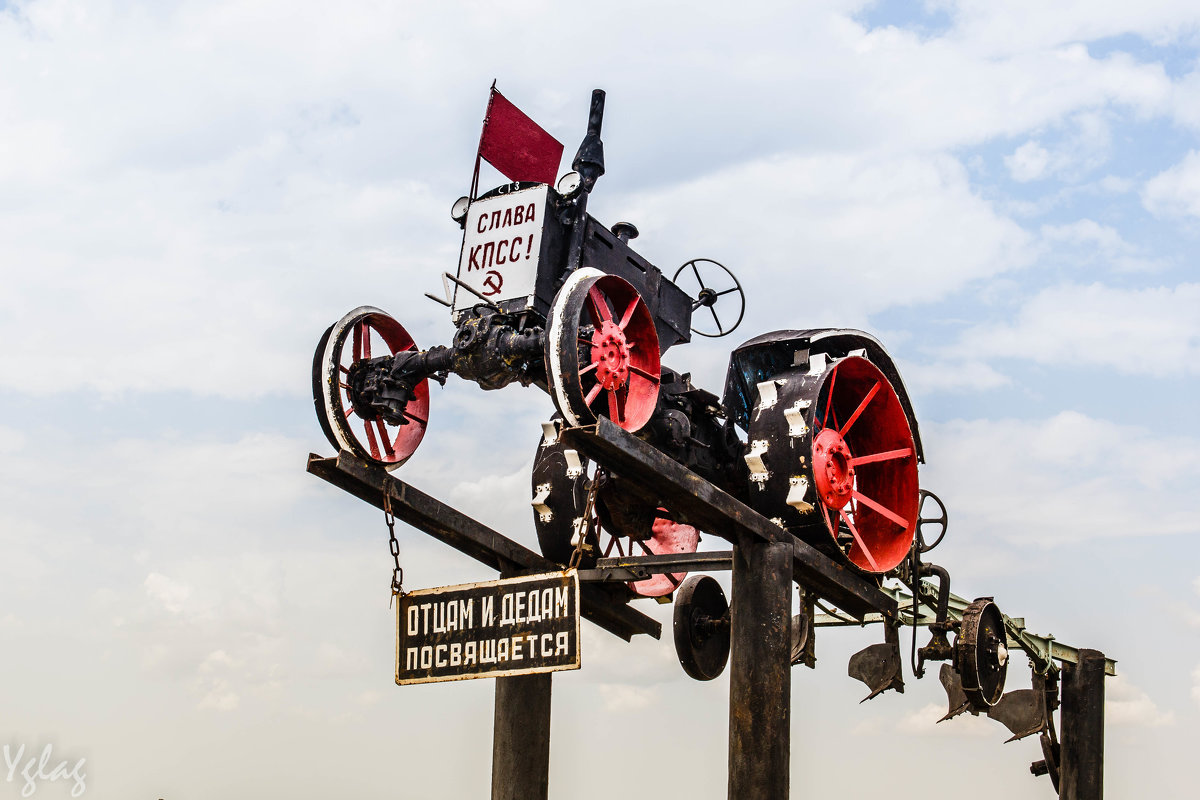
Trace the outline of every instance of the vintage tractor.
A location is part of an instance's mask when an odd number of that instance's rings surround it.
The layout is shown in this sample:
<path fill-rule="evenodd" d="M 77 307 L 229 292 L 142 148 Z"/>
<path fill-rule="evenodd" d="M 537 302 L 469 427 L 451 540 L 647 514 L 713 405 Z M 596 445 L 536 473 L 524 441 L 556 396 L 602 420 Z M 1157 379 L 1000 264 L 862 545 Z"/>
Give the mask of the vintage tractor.
<path fill-rule="evenodd" d="M 919 561 L 927 547 L 919 533 L 923 495 L 917 474 L 924 455 L 911 401 L 895 364 L 880 342 L 863 331 L 844 329 L 781 330 L 754 337 L 732 351 L 722 398 L 691 383 L 690 377 L 662 363 L 668 350 L 697 336 L 727 336 L 744 317 L 745 293 L 731 272 L 710 259 L 688 260 L 669 277 L 630 247 L 638 229 L 623 221 L 607 227 L 587 213 L 588 198 L 605 167 L 600 138 L 605 93 L 593 93 L 587 132 L 568 172 L 557 180 L 518 180 L 459 199 L 450 214 L 464 231 L 458 273 L 445 275 L 452 297 L 429 297 L 448 306 L 457 330 L 451 343 L 420 350 L 402 324 L 375 307 L 356 308 L 326 331 L 316 350 L 312 384 L 318 419 L 330 443 L 392 471 L 405 463 L 423 439 L 430 416 L 429 380 L 444 382 L 451 373 L 492 390 L 517 382 L 549 393 L 559 413 L 544 425 L 532 472 L 531 503 L 542 554 L 563 565 L 584 566 L 612 556 L 696 552 L 700 532 L 626 486 L 624 477 L 593 465 L 559 436 L 564 426 L 587 426 L 604 416 L 799 538 L 853 569 L 877 579 L 896 576 L 920 594 L 923 578 L 938 577 L 942 594 L 950 591 L 945 571 Z M 711 678 L 721 671 L 729 642 L 718 635 L 726 602 L 714 579 L 667 573 L 628 583 L 630 596 L 676 598 L 676 639 L 685 669 L 696 678 Z M 984 710 L 997 702 L 1003 684 L 1004 638 L 994 604 L 973 605 L 960 622 L 949 618 L 943 601 L 925 659 L 954 660 L 970 703 Z M 868 648 L 851 668 L 875 693 L 897 685 L 901 660 L 892 624 L 887 642 Z M 513 126 L 513 108 L 494 91 L 480 156 L 498 147 L 487 126 L 505 119 L 504 140 L 539 141 L 539 130 Z M 957 631 L 957 650 L 945 637 Z"/>

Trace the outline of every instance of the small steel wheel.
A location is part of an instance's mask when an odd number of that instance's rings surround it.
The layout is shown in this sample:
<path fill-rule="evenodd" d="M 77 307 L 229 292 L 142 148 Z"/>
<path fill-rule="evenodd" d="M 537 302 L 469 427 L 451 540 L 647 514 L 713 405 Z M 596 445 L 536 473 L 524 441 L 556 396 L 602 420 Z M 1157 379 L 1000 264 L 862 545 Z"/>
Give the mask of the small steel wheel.
<path fill-rule="evenodd" d="M 313 368 L 313 391 L 318 420 L 330 444 L 340 450 L 346 450 L 391 470 L 398 468 L 415 452 L 425 433 L 429 412 L 429 389 L 427 379 L 414 386 L 413 396 L 404 411 L 405 425 L 390 424 L 369 409 L 354 409 L 347 380 L 351 367 L 355 362 L 417 349 L 413 339 L 399 322 L 375 307 L 363 306 L 353 310 L 326 331 L 316 349 Z"/>
<path fill-rule="evenodd" d="M 744 316 L 746 303 L 744 291 L 740 283 L 730 270 L 722 264 L 711 259 L 699 258 L 684 263 L 674 274 L 672 282 L 697 299 L 692 304 L 693 317 L 691 332 L 704 337 L 717 338 L 727 335 L 739 326 Z M 735 320 L 729 324 L 733 316 L 726 308 L 726 319 L 723 323 L 716 310 L 716 305 L 721 298 L 735 293 L 739 304 Z M 696 324 L 696 314 L 700 314 L 702 319 L 706 316 L 711 316 L 713 324 L 711 328 L 708 323 Z M 707 307 L 707 315 L 699 310 Z"/>
<path fill-rule="evenodd" d="M 955 643 L 954 663 L 962 679 L 962 687 L 968 701 L 976 710 L 985 712 L 996 704 L 1003 694 L 1008 660 L 1007 638 L 1001 613 L 991 598 L 980 598 L 971 603 L 963 613 L 960 631 Z"/>
<path fill-rule="evenodd" d="M 730 651 L 730 611 L 728 602 L 718 582 L 709 575 L 698 575 L 687 578 L 681 585 L 676 596 L 673 619 L 674 640 L 678 658 L 685 672 L 694 679 L 705 681 L 718 677 L 724 670 Z"/>
<path fill-rule="evenodd" d="M 588 267 L 572 272 L 556 296 L 550 312 L 545 357 L 552 397 L 569 426 L 593 424 L 600 415 L 609 418 L 625 430 L 636 431 L 648 422 L 656 407 L 661 377 L 659 341 L 651 312 L 635 288 L 623 279 Z"/>

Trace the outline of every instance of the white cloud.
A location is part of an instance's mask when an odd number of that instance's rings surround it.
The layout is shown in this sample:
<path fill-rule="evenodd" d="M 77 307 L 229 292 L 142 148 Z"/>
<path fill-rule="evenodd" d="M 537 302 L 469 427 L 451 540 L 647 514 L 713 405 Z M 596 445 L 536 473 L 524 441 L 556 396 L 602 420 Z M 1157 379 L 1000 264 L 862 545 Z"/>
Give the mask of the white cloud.
<path fill-rule="evenodd" d="M 1200 666 L 1198 666 L 1192 673 L 1193 685 L 1191 691 L 1191 696 L 1199 706 L 1200 704 Z"/>
<path fill-rule="evenodd" d="M 1044 262 L 1060 262 L 1070 265 L 1093 265 L 1119 272 L 1147 272 L 1161 269 L 1169 264 L 1165 259 L 1151 257 L 1141 248 L 1125 240 L 1116 228 L 1085 218 L 1071 223 L 1056 225 L 1043 225 L 1040 230 L 1042 241 L 1048 245 L 1050 252 L 1042 258 Z"/>
<path fill-rule="evenodd" d="M 145 587 L 147 595 L 171 614 L 180 614 L 192 593 L 191 587 L 174 581 L 167 577 L 158 573 L 151 573 L 145 580 Z"/>
<path fill-rule="evenodd" d="M 1117 54 L 1100 60 L 1055 39 L 983 55 L 974 37 L 991 13 L 970 7 L 956 11 L 957 32 L 934 40 L 891 28 L 870 31 L 834 10 L 749 5 L 735 20 L 681 20 L 676 13 L 637 6 L 639 28 L 622 33 L 632 59 L 606 51 L 547 75 L 539 49 L 519 42 L 555 40 L 547 32 L 579 30 L 587 12 L 531 2 L 527 16 L 446 5 L 396 8 L 351 4 L 331 19 L 320 3 L 182 3 L 148 10 L 91 6 L 85 16 L 58 2 L 38 2 L 0 20 L 0 74 L 28 76 L 7 86 L 0 136 L 0 228 L 8 263 L 23 265 L 1 306 L 0 385 L 29 393 L 179 390 L 234 398 L 301 393 L 311 349 L 322 327 L 359 302 L 373 302 L 397 313 L 424 343 L 445 335 L 443 313 L 420 297 L 453 262 L 458 234 L 444 214 L 469 172 L 481 96 L 492 72 L 474 56 L 503 40 L 512 95 L 564 139 L 579 134 L 579 86 L 602 74 L 610 90 L 610 179 L 634 186 L 676 186 L 667 197 L 720 188 L 739 190 L 745 217 L 730 214 L 729 195 L 691 199 L 700 249 L 770 255 L 767 280 L 799 275 L 800 291 L 820 291 L 836 312 L 862 294 L 866 312 L 1023 263 L 1024 235 L 973 193 L 957 162 L 934 153 L 1062 123 L 1092 134 L 1108 105 L 1158 110 L 1171 87 L 1161 69 Z M 708 40 L 716 24 L 730 58 L 712 59 L 705 48 L 681 44 Z M 655 83 L 643 78 L 665 32 L 678 47 L 655 63 Z M 65 370 L 45 354 L 74 352 L 85 342 L 87 355 Z M 762 153 L 798 153 L 811 158 L 747 164 Z M 713 164 L 735 171 L 696 181 Z M 663 261 L 669 266 L 693 255 L 673 251 Z M 1175 25 L 1165 9 L 1151 29 Z"/>
<path fill-rule="evenodd" d="M 1110 194 L 1123 194 L 1131 191 L 1137 186 L 1132 179 L 1113 175 L 1106 175 L 1097 182 L 1096 187 L 1101 191 Z"/>
<path fill-rule="evenodd" d="M 1174 720 L 1174 712 L 1160 710 L 1157 705 L 1144 691 L 1130 683 L 1122 676 L 1105 679 L 1105 714 L 1106 724 L 1122 727 L 1156 727 L 1172 724 Z"/>
<path fill-rule="evenodd" d="M 597 686 L 600 693 L 605 710 L 614 713 L 633 712 L 642 711 L 656 704 L 659 698 L 657 690 L 653 687 L 640 687 L 627 684 L 612 684 L 602 683 Z"/>
<path fill-rule="evenodd" d="M 966 359 L 959 361 L 937 361 L 929 363 L 914 363 L 906 365 L 903 371 L 903 378 L 908 388 L 916 397 L 926 393 L 941 392 L 960 392 L 983 391 L 994 389 L 1011 384 L 1012 380 L 983 361 Z"/>
<path fill-rule="evenodd" d="M 532 516 L 531 500 L 532 496 L 531 481 L 532 459 L 523 460 L 517 469 L 507 474 L 488 474 L 471 481 L 459 481 L 448 492 L 448 501 L 467 513 L 485 517 L 491 525 L 500 530 L 516 531 L 528 527 Z M 523 453 L 530 454 L 536 449 L 537 442 L 532 440 Z M 536 429 L 530 424 L 530 432 Z"/>
<path fill-rule="evenodd" d="M 1194 69 L 1173 83 L 1171 103 L 1173 116 L 1178 122 L 1194 131 L 1200 128 L 1200 69 Z"/>
<path fill-rule="evenodd" d="M 319 644 L 314 660 L 314 666 L 319 677 L 325 678 L 332 677 L 345 677 L 361 675 L 368 670 L 368 663 L 366 658 L 360 653 L 349 651 L 338 645 L 328 641 L 324 641 Z"/>
<path fill-rule="evenodd" d="M 1094 111 L 1077 113 L 1062 121 L 1061 126 L 1064 130 L 1062 141 L 1056 144 L 1052 150 L 1032 139 L 1019 146 L 1015 151 L 1003 159 L 1012 179 L 1023 183 L 1059 175 L 1071 180 L 1077 179 L 1082 174 L 1098 167 L 1108 159 L 1111 149 L 1111 136 L 1110 125 L 1104 114 Z"/>
<path fill-rule="evenodd" d="M 1114 0 L 1072 0 L 1049 5 L 1031 0 L 1019 0 L 999 6 L 978 0 L 936 0 L 934 6 L 950 9 L 954 22 L 953 37 L 976 46 L 989 55 L 1056 46 L 1129 34 L 1140 36 L 1162 45 L 1194 33 L 1200 21 L 1200 14 L 1192 4 L 1178 0 L 1152 0 L 1134 5 Z"/>
<path fill-rule="evenodd" d="M 1200 216 L 1200 151 L 1193 150 L 1186 155 L 1183 160 L 1147 181 L 1142 191 L 1142 200 L 1145 207 L 1153 213 L 1164 216 Z"/>
<path fill-rule="evenodd" d="M 1059 225 L 1043 225 L 1040 231 L 1044 239 L 1050 242 L 1072 245 L 1089 245 L 1108 251 L 1125 249 L 1129 246 L 1114 227 L 1100 224 L 1090 219 L 1082 219 L 1075 222 Z"/>
<path fill-rule="evenodd" d="M 236 692 L 232 691 L 226 681 L 217 678 L 201 683 L 203 695 L 197 706 L 200 709 L 209 709 L 224 712 L 230 712 L 236 710 L 240 703 L 240 697 Z"/>
<path fill-rule="evenodd" d="M 688 680 L 681 669 L 670 635 L 673 607 L 645 602 L 637 604 L 638 610 L 658 620 L 663 625 L 664 637 L 660 641 L 646 637 L 636 637 L 630 642 L 621 641 L 593 626 L 584 626 L 582 651 L 585 655 L 585 670 L 591 679 L 612 686 L 624 685 L 632 689 L 643 689 L 669 683 Z"/>
<path fill-rule="evenodd" d="M 235 666 L 234 660 L 223 650 L 215 650 L 209 654 L 201 664 L 199 668 L 199 672 L 214 672 L 223 669 L 227 669 Z"/>
<path fill-rule="evenodd" d="M 854 725 L 850 732 L 853 737 L 868 737 L 881 735 L 887 731 L 887 722 L 883 717 L 873 716 L 862 720 Z"/>
<path fill-rule="evenodd" d="M 1081 42 L 1048 42 L 1030 47 L 1023 36 L 1001 43 L 955 29 L 931 41 L 914 32 L 885 28 L 872 31 L 854 43 L 859 58 L 847 66 L 851 75 L 863 75 L 875 85 L 877 97 L 864 98 L 864 109 L 874 114 L 898 143 L 907 141 L 919 146 L 950 147 L 950 141 L 967 144 L 998 136 L 1022 136 L 1106 105 L 1131 110 L 1140 115 L 1168 111 L 1173 87 L 1160 64 L 1142 64 L 1123 52 L 1095 59 Z M 904 119 L 901 129 L 891 129 L 886 124 L 891 118 Z M 901 115 L 900 104 L 908 104 L 909 113 Z M 891 74 L 885 74 L 885 62 L 893 66 Z M 897 72 L 895 64 L 906 65 Z"/>
<path fill-rule="evenodd" d="M 1013 358 L 1045 364 L 1073 364 L 1103 366 L 1123 374 L 1163 376 L 1200 374 L 1200 284 L 1186 283 L 1180 285 L 1137 289 L 1120 289 L 1097 284 L 1085 286 L 1069 284 L 1043 289 L 1025 303 L 1012 323 L 985 324 L 967 330 L 949 352 L 963 358 Z"/>
<path fill-rule="evenodd" d="M 946 714 L 946 708 L 933 703 L 929 703 L 916 710 L 906 713 L 896 724 L 896 731 L 909 735 L 950 737 L 967 736 L 978 737 L 996 734 L 995 724 L 984 716 L 974 716 L 970 714 L 962 714 L 944 722 L 937 722 Z"/>
<path fill-rule="evenodd" d="M 1031 140 L 1018 147 L 1012 154 L 1005 156 L 1004 161 L 1013 179 L 1019 182 L 1027 182 L 1040 179 L 1045 175 L 1050 162 L 1050 152 L 1035 141 Z"/>
<path fill-rule="evenodd" d="M 646 251 L 661 264 L 681 263 L 699 254 L 711 255 L 739 273 L 749 297 L 749 312 L 757 319 L 771 319 L 774 327 L 844 324 L 886 307 L 938 299 L 974 280 L 1022 267 L 1031 261 L 1029 236 L 973 192 L 961 163 L 949 157 L 875 159 L 840 156 L 766 159 L 732 168 L 680 186 L 635 196 L 631 216 L 642 225 Z M 664 242 L 686 242 L 688 250 L 658 254 Z"/>
<path fill-rule="evenodd" d="M 28 437 L 22 432 L 12 428 L 0 426 L 0 455 L 6 456 L 10 456 L 14 455 L 24 448 Z"/>
<path fill-rule="evenodd" d="M 1200 441 L 1186 436 L 1159 436 L 1139 427 L 1099 420 L 1074 412 L 1063 412 L 1045 420 L 1029 421 L 1010 419 L 923 423 L 922 431 L 929 460 L 921 483 L 934 491 L 953 509 L 954 527 L 975 542 L 1020 543 L 1023 547 L 1052 545 L 1106 537 L 1200 533 L 1190 489 L 1200 480 Z M 1118 447 L 1122 457 L 1112 457 Z M 1148 517 L 1145 508 L 1156 510 Z"/>

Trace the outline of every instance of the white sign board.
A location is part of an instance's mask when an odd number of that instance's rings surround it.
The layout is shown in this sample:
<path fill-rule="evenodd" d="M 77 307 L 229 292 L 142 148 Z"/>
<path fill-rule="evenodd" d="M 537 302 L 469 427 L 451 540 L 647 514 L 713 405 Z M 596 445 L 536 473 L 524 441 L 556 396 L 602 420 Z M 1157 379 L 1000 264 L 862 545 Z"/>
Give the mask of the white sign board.
<path fill-rule="evenodd" d="M 533 188 L 499 195 L 472 203 L 469 208 L 465 225 L 465 232 L 457 278 L 494 303 L 532 296 L 534 292 L 548 187 L 541 185 Z M 479 298 L 456 286 L 453 307 L 454 311 L 469 309 L 480 302 Z"/>

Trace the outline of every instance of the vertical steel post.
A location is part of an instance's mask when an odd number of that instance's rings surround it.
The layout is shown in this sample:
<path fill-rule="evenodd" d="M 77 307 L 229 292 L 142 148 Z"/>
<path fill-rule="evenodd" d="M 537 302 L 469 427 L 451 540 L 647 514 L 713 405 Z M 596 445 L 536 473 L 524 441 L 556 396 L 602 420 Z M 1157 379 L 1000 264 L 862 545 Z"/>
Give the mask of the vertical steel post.
<path fill-rule="evenodd" d="M 766 542 L 746 535 L 734 550 L 732 574 L 728 796 L 731 800 L 785 800 L 789 791 L 790 727 L 790 632 L 793 549 L 790 543 Z"/>
<path fill-rule="evenodd" d="M 552 672 L 496 678 L 496 683 L 491 800 L 547 800 L 549 759 L 552 681 Z"/>
<path fill-rule="evenodd" d="M 1078 664 L 1064 664 L 1060 717 L 1062 726 L 1061 745 L 1060 797 L 1064 800 L 1100 800 L 1103 796 L 1104 702 L 1105 657 L 1097 650 L 1081 649 Z"/>

